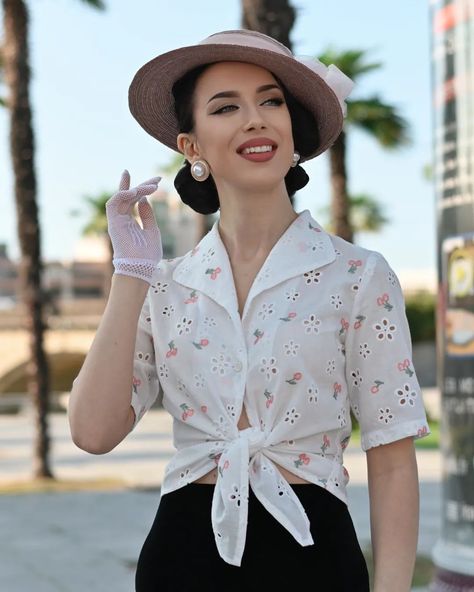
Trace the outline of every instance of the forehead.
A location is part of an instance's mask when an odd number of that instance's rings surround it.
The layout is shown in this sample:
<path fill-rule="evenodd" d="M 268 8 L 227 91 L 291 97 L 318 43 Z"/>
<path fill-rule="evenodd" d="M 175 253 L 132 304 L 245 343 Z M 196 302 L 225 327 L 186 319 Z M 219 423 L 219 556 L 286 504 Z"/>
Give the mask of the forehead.
<path fill-rule="evenodd" d="M 244 62 L 226 61 L 212 64 L 202 73 L 197 82 L 196 90 L 199 94 L 227 90 L 237 90 L 260 84 L 273 83 L 277 82 L 272 73 L 267 69 L 257 65 Z"/>

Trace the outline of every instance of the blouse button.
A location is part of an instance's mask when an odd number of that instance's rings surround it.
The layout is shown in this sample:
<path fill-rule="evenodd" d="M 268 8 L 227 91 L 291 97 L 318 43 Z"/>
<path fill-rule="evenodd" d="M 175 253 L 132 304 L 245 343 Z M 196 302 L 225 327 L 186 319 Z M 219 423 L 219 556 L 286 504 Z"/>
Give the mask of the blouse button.
<path fill-rule="evenodd" d="M 242 370 L 243 366 L 241 361 L 239 359 L 235 364 L 235 366 L 234 367 L 236 372 L 240 372 Z"/>

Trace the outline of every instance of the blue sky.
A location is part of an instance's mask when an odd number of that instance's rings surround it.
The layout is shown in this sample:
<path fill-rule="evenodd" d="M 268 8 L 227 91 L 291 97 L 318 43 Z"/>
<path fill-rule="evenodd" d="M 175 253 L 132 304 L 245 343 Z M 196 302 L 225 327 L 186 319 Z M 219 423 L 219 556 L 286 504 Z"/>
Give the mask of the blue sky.
<path fill-rule="evenodd" d="M 30 41 L 32 76 L 33 123 L 36 137 L 36 165 L 40 218 L 42 225 L 42 253 L 45 260 L 71 258 L 86 217 L 72 218 L 69 212 L 76 207 L 86 212 L 83 195 L 116 190 L 123 168 L 130 170 L 132 186 L 160 173 L 159 166 L 168 162 L 173 152 L 149 136 L 130 115 L 127 102 L 128 87 L 137 69 L 154 56 L 179 46 L 192 44 L 217 31 L 240 27 L 240 0 L 204 1 L 108 0 L 108 12 L 94 11 L 78 0 L 30 0 Z M 360 78 L 349 98 L 357 98 L 377 94 L 385 101 L 395 106 L 410 125 L 413 144 L 395 152 L 385 150 L 363 132 L 348 127 L 348 176 L 350 193 L 369 193 L 380 202 L 390 222 L 379 235 L 365 234 L 356 237 L 356 243 L 383 253 L 395 271 L 436 267 L 436 211 L 433 186 L 422 175 L 423 167 L 432 161 L 432 134 L 430 28 L 428 1 L 401 0 L 386 6 L 378 0 L 339 1 L 301 0 L 293 3 L 298 13 L 291 37 L 295 55 L 319 55 L 329 44 L 338 49 L 367 49 L 369 61 L 382 62 L 383 67 Z M 7 242 L 10 256 L 16 260 L 19 255 L 9 141 L 9 125 L 6 110 L 0 109 L 0 241 Z M 327 205 L 330 198 L 328 152 L 303 164 L 310 177 L 309 184 L 296 195 L 295 211 L 308 208 L 316 219 L 324 222 L 319 209 Z M 164 179 L 161 186 L 172 189 L 172 179 Z"/>

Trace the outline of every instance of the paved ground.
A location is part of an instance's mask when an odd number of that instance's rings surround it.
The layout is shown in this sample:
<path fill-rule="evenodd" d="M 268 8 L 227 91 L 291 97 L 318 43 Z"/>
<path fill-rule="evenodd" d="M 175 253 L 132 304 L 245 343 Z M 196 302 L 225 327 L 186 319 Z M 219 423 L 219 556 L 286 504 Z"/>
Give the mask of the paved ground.
<path fill-rule="evenodd" d="M 108 455 L 98 456 L 88 454 L 72 445 L 66 413 L 51 413 L 50 418 L 50 432 L 53 443 L 51 457 L 54 474 L 60 479 L 91 479 L 109 476 L 124 479 L 125 486 L 116 491 L 0 495 L 0 590 L 10 592 L 133 592 L 135 567 L 139 552 L 153 520 L 159 500 L 159 486 L 166 462 L 173 453 L 170 419 L 165 411 L 151 409 L 127 439 Z M 23 414 L 15 416 L 0 415 L 0 484 L 14 480 L 28 480 L 31 474 L 32 428 L 32 412 L 27 410 Z M 418 451 L 418 464 L 421 490 L 419 551 L 429 555 L 439 535 L 441 458 L 438 451 Z M 370 530 L 365 455 L 356 445 L 350 444 L 345 454 L 345 465 L 350 475 L 348 490 L 350 511 L 362 546 L 370 544 Z"/>

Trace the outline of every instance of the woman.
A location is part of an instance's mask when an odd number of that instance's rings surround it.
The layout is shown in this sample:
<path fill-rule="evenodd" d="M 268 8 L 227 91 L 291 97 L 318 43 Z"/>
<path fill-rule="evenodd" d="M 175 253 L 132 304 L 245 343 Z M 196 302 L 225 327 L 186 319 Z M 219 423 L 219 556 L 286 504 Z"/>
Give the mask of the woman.
<path fill-rule="evenodd" d="M 130 190 L 128 171 L 123 174 L 119 191 L 106 204 L 113 245 L 115 272 L 103 326 L 98 328 L 103 347 L 113 346 L 107 355 L 94 345 L 77 380 L 70 413 L 76 441 L 91 451 L 105 453 L 118 444 L 137 424 L 162 391 L 162 403 L 174 418 L 174 441 L 177 451 L 166 467 L 157 514 L 140 553 L 136 575 L 136 592 L 159 590 L 283 590 L 299 585 L 334 591 L 369 591 L 368 571 L 347 506 L 346 486 L 350 478 L 341 461 L 351 433 L 350 408 L 360 423 L 363 449 L 367 454 L 375 567 L 374 592 L 409 590 L 416 552 L 418 487 L 413 440 L 429 433 L 420 387 L 412 367 L 410 337 L 399 280 L 383 256 L 326 233 L 307 211 L 295 212 L 289 198 L 309 181 L 300 164 L 328 149 L 341 131 L 352 82 L 338 68 L 295 58 L 287 48 L 264 34 L 243 30 L 218 32 L 195 45 L 174 50 L 151 60 L 136 73 L 129 90 L 130 111 L 148 133 L 186 158 L 174 182 L 182 200 L 199 213 L 220 212 L 219 220 L 193 250 L 175 259 L 163 260 L 159 231 L 145 196 L 157 188 L 158 177 Z M 87 400 L 86 390 L 99 381 L 102 402 Z M 144 229 L 131 217 L 131 209 L 137 201 Z M 113 314 L 132 317 L 112 328 Z M 114 414 L 106 413 L 106 403 L 114 401 Z M 108 371 L 96 377 L 101 360 Z M 132 384 L 131 402 L 123 387 Z"/>

